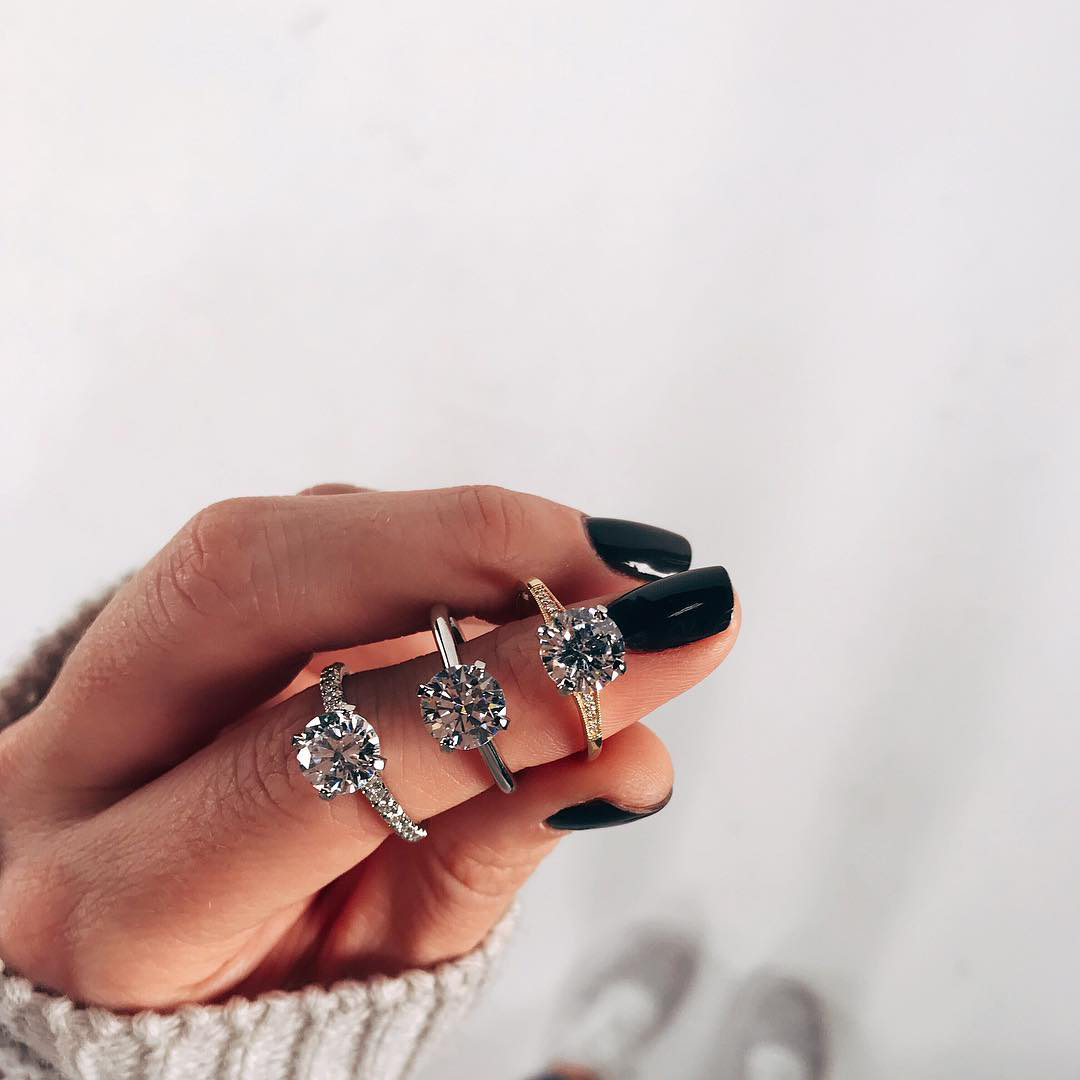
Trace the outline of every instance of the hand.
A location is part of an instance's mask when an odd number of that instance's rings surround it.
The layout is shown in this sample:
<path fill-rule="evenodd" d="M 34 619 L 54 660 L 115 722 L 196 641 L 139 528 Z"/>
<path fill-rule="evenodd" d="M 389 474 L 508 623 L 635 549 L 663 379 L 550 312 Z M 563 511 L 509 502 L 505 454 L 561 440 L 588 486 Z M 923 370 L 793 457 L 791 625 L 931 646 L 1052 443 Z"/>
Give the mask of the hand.
<path fill-rule="evenodd" d="M 598 799 L 641 813 L 662 805 L 671 791 L 671 764 L 659 739 L 636 721 L 707 675 L 731 649 L 739 617 L 725 574 L 717 569 L 668 578 L 623 605 L 629 671 L 602 691 L 606 748 L 594 762 L 583 761 L 581 724 L 573 700 L 558 695 L 537 657 L 536 616 L 520 599 L 520 581 L 539 575 L 564 602 L 611 601 L 640 584 L 599 557 L 578 512 L 538 498 L 485 487 L 395 494 L 331 487 L 295 497 L 232 499 L 197 513 L 148 565 L 121 587 L 73 651 L 43 703 L 0 735 L 0 954 L 13 971 L 82 1002 L 122 1009 L 153 1008 L 423 966 L 460 955 L 482 940 L 530 873 L 563 834 L 544 822 L 565 808 Z M 415 688 L 442 665 L 430 653 L 430 634 L 400 641 L 425 629 L 432 602 L 497 625 L 462 648 L 463 663 L 482 657 L 506 690 L 511 721 L 497 746 L 520 784 L 511 798 L 498 793 L 478 753 L 441 754 L 420 718 Z M 346 680 L 346 698 L 374 723 L 382 739 L 386 784 L 430 838 L 414 845 L 395 839 L 361 794 L 321 801 L 298 767 L 289 738 L 321 709 L 313 672 L 333 658 L 363 670 Z"/>

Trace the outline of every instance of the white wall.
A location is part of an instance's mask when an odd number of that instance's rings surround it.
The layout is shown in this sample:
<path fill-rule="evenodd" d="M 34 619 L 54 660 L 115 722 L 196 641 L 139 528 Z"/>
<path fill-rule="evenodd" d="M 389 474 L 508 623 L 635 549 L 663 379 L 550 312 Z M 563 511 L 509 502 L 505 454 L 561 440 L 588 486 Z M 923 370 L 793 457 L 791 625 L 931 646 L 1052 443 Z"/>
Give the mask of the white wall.
<path fill-rule="evenodd" d="M 764 963 L 805 975 L 834 1009 L 838 1078 L 1072 1078 L 1080 1052 L 1074 972 L 1080 967 L 1077 763 L 1077 400 L 1080 263 L 1080 7 L 1072 3 L 935 2 L 507 3 L 31 3 L 0 3 L 0 310 L 3 596 L 0 654 L 8 663 L 78 599 L 145 557 L 198 505 L 234 493 L 286 492 L 326 479 L 393 487 L 486 480 L 541 492 L 596 513 L 638 518 L 687 532 L 701 562 L 729 565 L 746 609 L 743 639 L 723 671 L 654 718 L 677 760 L 676 798 L 661 816 L 633 828 L 570 838 L 527 891 L 523 935 L 485 1015 L 487 1050 L 474 1039 L 434 1072 L 443 1077 L 510 1077 L 540 1065 L 548 1006 L 587 936 L 576 914 L 580 894 L 597 897 L 609 930 L 666 912 L 704 924 L 716 967 L 658 1076 L 699 1076 L 731 981 Z"/>

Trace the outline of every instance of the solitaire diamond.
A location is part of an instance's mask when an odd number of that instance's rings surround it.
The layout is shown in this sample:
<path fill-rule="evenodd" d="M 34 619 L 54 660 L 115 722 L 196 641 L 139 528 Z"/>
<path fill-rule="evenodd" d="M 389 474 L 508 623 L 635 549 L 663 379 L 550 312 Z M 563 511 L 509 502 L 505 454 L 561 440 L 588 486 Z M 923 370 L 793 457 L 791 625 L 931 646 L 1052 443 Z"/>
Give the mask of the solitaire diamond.
<path fill-rule="evenodd" d="M 350 706 L 344 705 L 336 709 L 315 717 L 292 740 L 301 769 L 321 797 L 328 799 L 340 794 L 352 794 L 384 768 L 385 761 L 380 755 L 380 743 L 378 735 L 370 723 Z"/>
<path fill-rule="evenodd" d="M 552 624 L 545 623 L 538 627 L 541 659 L 549 675 L 561 694 L 591 694 L 627 671 L 624 661 L 625 643 L 622 633 L 603 605 L 590 608 L 572 608 L 552 614 Z"/>
<path fill-rule="evenodd" d="M 433 738 L 439 741 L 444 750 L 480 748 L 508 725 L 506 699 L 500 684 L 487 672 L 483 660 L 471 664 L 453 666 L 434 675 L 429 682 L 420 685 L 417 690 L 423 717 Z"/>

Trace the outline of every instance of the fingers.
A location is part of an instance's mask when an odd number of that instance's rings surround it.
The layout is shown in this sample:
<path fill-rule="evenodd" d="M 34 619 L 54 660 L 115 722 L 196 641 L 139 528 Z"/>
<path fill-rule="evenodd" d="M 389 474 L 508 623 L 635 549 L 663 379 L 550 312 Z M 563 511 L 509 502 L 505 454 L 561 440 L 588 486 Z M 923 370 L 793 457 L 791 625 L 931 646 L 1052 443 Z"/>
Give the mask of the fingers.
<path fill-rule="evenodd" d="M 320 801 L 299 769 L 289 740 L 321 707 L 313 688 L 225 733 L 219 740 L 99 817 L 136 849 L 150 851 L 147 878 L 163 877 L 196 919 L 212 904 L 219 925 L 237 930 L 256 912 L 263 916 L 316 891 L 351 868 L 387 838 L 387 830 L 362 796 Z M 609 611 L 639 648 L 649 646 L 649 626 L 662 637 L 664 651 L 629 654 L 626 674 L 605 688 L 601 697 L 607 739 L 705 677 L 721 662 L 733 644 L 739 620 L 727 576 L 720 568 L 707 568 L 653 583 L 611 603 Z M 392 668 L 362 673 L 346 682 L 346 698 L 373 722 L 381 737 L 385 783 L 416 822 L 430 819 L 488 788 L 492 781 L 478 752 L 440 753 L 420 718 L 415 688 L 442 665 L 429 655 Z M 463 663 L 482 658 L 504 687 L 512 719 L 498 739 L 499 750 L 512 770 L 528 769 L 581 751 L 581 721 L 573 700 L 559 696 L 540 662 L 535 618 L 503 626 L 461 647 Z M 678 647 L 678 631 L 681 625 L 689 643 Z"/>
<path fill-rule="evenodd" d="M 589 542 L 580 512 L 545 500 L 488 486 L 390 494 L 373 492 L 230 500 L 197 514 L 148 566 L 123 586 L 68 659 L 43 717 L 52 773 L 84 788 L 118 788 L 140 782 L 188 754 L 224 722 L 262 703 L 290 682 L 312 652 L 400 636 L 425 627 L 430 604 L 441 599 L 455 611 L 501 622 L 513 612 L 520 579 L 542 574 L 569 599 L 616 587 L 627 579 L 605 565 Z M 77 723 L 80 740 L 61 737 Z"/>
<path fill-rule="evenodd" d="M 269 914 L 250 903 L 260 895 L 258 880 L 231 887 L 223 881 L 193 897 L 190 884 L 215 885 L 216 865 L 197 861 L 229 834 L 227 821 L 216 836 L 205 835 L 171 868 L 173 832 L 183 827 L 181 806 L 152 849 L 143 848 L 145 837 L 110 833 L 97 818 L 74 827 L 67 851 L 56 855 L 64 888 L 78 905 L 77 931 L 63 930 L 68 949 L 48 951 L 37 975 L 43 984 L 82 1000 L 117 1008 L 169 1008 L 183 1001 L 208 1001 L 226 992 L 249 995 L 432 964 L 465 953 L 485 936 L 534 867 L 567 832 L 544 823 L 599 804 L 621 809 L 624 822 L 652 814 L 664 805 L 671 791 L 671 763 L 657 736 L 638 725 L 612 739 L 601 758 L 589 764 L 580 759 L 561 761 L 527 772 L 512 800 L 493 789 L 431 820 L 431 836 L 421 844 L 384 844 L 372 857 L 313 898 L 295 904 L 282 897 Z M 315 830 L 306 837 L 309 851 L 316 852 L 325 835 Z"/>
<path fill-rule="evenodd" d="M 346 895 L 334 930 L 317 953 L 317 965 L 308 975 L 323 981 L 368 973 L 373 953 L 382 972 L 429 966 L 457 956 L 476 946 L 501 916 L 538 864 L 568 832 L 565 822 L 626 823 L 648 817 L 666 805 L 672 791 L 673 775 L 670 758 L 661 740 L 643 725 L 634 725 L 611 740 L 601 757 L 588 764 L 579 759 L 567 759 L 527 771 L 511 800 L 493 788 L 429 821 L 429 839 L 420 845 L 387 844 L 359 871 L 334 886 Z"/>

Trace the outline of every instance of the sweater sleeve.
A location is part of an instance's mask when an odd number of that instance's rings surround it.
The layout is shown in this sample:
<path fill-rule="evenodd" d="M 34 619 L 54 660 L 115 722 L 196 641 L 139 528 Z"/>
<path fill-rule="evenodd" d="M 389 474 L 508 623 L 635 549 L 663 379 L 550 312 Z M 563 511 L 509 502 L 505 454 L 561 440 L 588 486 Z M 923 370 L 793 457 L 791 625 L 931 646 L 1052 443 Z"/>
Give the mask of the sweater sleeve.
<path fill-rule="evenodd" d="M 238 997 L 218 1005 L 187 1005 L 166 1013 L 118 1014 L 102 1008 L 80 1006 L 68 999 L 41 990 L 0 963 L 0 1080 L 310 1080 L 396 1080 L 409 1074 L 429 1047 L 473 1006 L 509 936 L 515 914 L 511 911 L 478 947 L 462 957 L 430 969 L 291 992 L 275 991 L 250 999 Z M 41 643 L 0 690 L 0 730 L 34 708 L 50 687 L 67 655 L 107 601 L 108 597 L 86 607 Z"/>
<path fill-rule="evenodd" d="M 222 1005 L 188 1005 L 168 1013 L 144 1012 L 127 1016 L 96 1007 L 79 1007 L 66 998 L 36 990 L 25 978 L 6 972 L 0 962 L 0 1076 L 7 1080 L 244 1080 L 396 1080 L 409 1074 L 425 1050 L 472 1007 L 509 933 L 513 914 L 506 916 L 479 947 L 462 957 L 429 970 L 416 970 L 395 978 L 379 977 L 364 981 L 344 981 L 328 989 L 312 987 L 296 992 L 271 992 L 252 999 L 236 998 Z"/>

